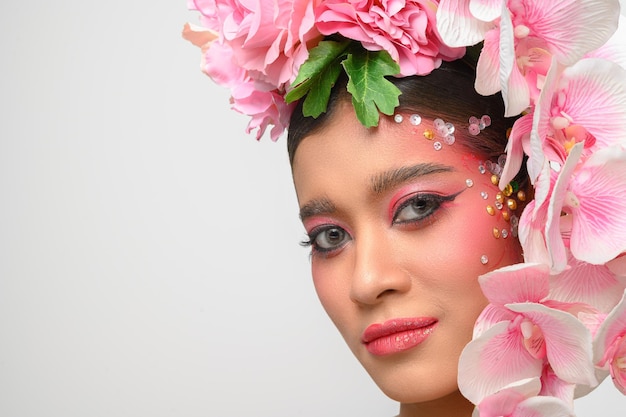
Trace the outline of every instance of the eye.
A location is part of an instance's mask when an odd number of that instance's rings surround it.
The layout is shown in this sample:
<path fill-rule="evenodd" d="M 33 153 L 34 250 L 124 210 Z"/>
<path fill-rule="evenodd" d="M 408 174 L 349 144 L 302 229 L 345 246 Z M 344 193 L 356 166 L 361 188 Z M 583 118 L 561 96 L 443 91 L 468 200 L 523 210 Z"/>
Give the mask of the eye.
<path fill-rule="evenodd" d="M 394 214 L 393 221 L 394 224 L 418 223 L 427 219 L 431 216 L 446 202 L 453 201 L 459 193 L 455 193 L 455 194 L 447 196 L 435 194 L 418 194 L 404 201 L 399 207 Z"/>
<path fill-rule="evenodd" d="M 351 239 L 350 235 L 345 230 L 340 227 L 332 225 L 321 226 L 312 230 L 309 234 L 309 240 L 301 243 L 304 246 L 312 246 L 314 252 L 327 253 L 338 249 Z"/>

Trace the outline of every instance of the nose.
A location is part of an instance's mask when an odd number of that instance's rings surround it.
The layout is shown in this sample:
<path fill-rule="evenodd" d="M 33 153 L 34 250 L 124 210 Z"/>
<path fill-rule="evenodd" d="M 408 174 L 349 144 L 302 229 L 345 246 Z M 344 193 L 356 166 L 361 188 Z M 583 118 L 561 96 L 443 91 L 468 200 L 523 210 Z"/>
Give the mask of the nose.
<path fill-rule="evenodd" d="M 380 303 L 392 294 L 400 294 L 408 291 L 411 286 L 411 273 L 403 267 L 403 263 L 398 254 L 394 249 L 393 239 L 369 232 L 366 236 L 361 236 L 354 241 L 355 254 L 353 272 L 350 290 L 350 296 L 353 302 L 362 305 L 374 305 Z"/>

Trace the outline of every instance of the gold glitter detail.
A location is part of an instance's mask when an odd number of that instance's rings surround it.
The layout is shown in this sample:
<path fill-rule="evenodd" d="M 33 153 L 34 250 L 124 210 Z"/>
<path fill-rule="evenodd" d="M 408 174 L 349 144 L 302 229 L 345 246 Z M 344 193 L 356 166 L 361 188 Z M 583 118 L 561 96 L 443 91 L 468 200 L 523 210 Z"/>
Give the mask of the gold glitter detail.
<path fill-rule="evenodd" d="M 507 201 L 507 205 L 509 209 L 513 211 L 517 209 L 517 202 L 513 199 L 508 199 Z"/>
<path fill-rule="evenodd" d="M 493 185 L 498 185 L 499 181 L 499 177 L 495 174 L 494 173 L 491 177 L 491 181 Z"/>
<path fill-rule="evenodd" d="M 505 221 L 509 222 L 510 220 L 510 213 L 506 210 L 502 212 L 502 216 Z"/>
<path fill-rule="evenodd" d="M 499 228 L 495 227 L 493 229 L 493 236 L 497 239 L 499 239 L 501 237 L 501 233 Z"/>
<path fill-rule="evenodd" d="M 518 199 L 523 202 L 526 201 L 526 194 L 523 190 L 519 190 L 521 191 L 518 191 L 517 196 Z"/>
<path fill-rule="evenodd" d="M 429 140 L 433 140 L 435 136 L 434 132 L 432 130 L 426 129 L 423 134 L 425 138 Z"/>
<path fill-rule="evenodd" d="M 504 195 L 508 197 L 512 195 L 513 191 L 513 188 L 511 184 L 507 184 L 503 191 Z"/>
<path fill-rule="evenodd" d="M 487 205 L 486 208 L 488 214 L 492 216 L 494 216 L 496 212 L 493 206 L 489 205 Z"/>
<path fill-rule="evenodd" d="M 496 195 L 496 201 L 500 203 L 504 203 L 505 200 L 504 195 L 502 192 L 498 192 Z"/>

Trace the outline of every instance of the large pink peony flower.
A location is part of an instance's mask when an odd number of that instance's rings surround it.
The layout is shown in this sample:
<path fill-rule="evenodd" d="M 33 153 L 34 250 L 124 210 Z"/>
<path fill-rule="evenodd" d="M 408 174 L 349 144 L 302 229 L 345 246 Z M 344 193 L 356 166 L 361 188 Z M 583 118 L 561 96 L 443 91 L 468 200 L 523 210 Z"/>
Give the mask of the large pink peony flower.
<path fill-rule="evenodd" d="M 264 81 L 280 89 L 296 77 L 300 65 L 308 58 L 308 45 L 322 38 L 314 25 L 314 8 L 322 0 L 277 0 L 271 1 L 249 0 L 191 0 L 190 8 L 199 11 L 202 15 L 201 22 L 211 29 L 220 33 L 220 42 L 228 44 L 232 49 L 235 62 L 250 73 L 254 79 Z"/>
<path fill-rule="evenodd" d="M 317 26 L 322 34 L 329 35 L 338 33 L 347 38 L 359 41 L 366 49 L 374 51 L 383 50 L 387 51 L 395 61 L 400 64 L 400 76 L 425 75 L 441 65 L 442 60 L 454 60 L 463 56 L 466 49 L 461 47 L 451 48 L 444 44 L 438 33 L 435 21 L 438 1 L 429 0 L 384 0 L 380 1 L 368 0 L 329 0 L 323 2 L 316 10 Z"/>
<path fill-rule="evenodd" d="M 247 134 L 257 128 L 256 140 L 260 139 L 271 124 L 271 139 L 276 141 L 288 126 L 290 116 L 294 106 L 285 103 L 282 93 L 277 91 L 275 87 L 270 84 L 255 80 L 250 76 L 249 72 L 237 65 L 234 60 L 232 48 L 227 44 L 220 43 L 215 32 L 187 24 L 184 28 L 183 37 L 202 49 L 201 70 L 218 84 L 231 90 L 231 104 L 233 109 L 252 118 L 247 127 Z"/>

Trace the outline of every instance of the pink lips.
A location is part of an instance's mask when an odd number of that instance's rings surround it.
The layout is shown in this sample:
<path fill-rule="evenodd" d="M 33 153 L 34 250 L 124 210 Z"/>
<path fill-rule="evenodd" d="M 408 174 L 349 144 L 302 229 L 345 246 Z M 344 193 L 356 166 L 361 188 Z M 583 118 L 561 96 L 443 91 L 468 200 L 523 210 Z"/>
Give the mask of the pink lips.
<path fill-rule="evenodd" d="M 378 323 L 370 325 L 364 332 L 362 336 L 362 341 L 370 353 L 381 356 L 405 351 L 418 345 L 424 341 L 435 329 L 437 322 L 436 318 L 428 317 L 420 317 L 416 318 L 402 318 L 389 320 L 383 323 Z"/>

